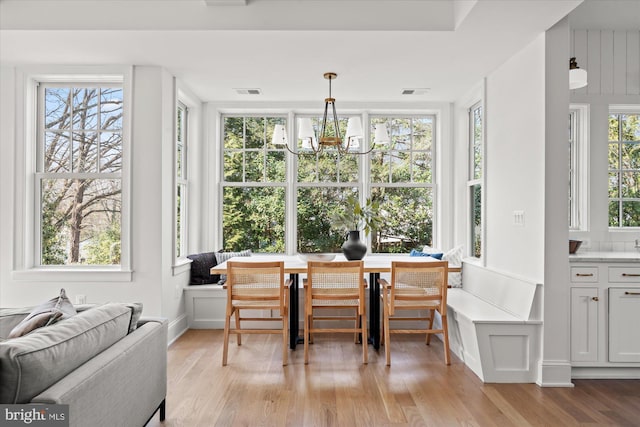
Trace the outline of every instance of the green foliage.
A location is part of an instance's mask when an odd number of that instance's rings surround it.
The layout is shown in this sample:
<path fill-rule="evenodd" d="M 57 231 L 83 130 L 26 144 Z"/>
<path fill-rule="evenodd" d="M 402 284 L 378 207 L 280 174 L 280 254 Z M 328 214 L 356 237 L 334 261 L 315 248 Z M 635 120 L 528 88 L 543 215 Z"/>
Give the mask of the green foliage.
<path fill-rule="evenodd" d="M 64 235 L 60 227 L 56 225 L 59 221 L 56 209 L 56 204 L 47 198 L 45 193 L 43 199 L 42 210 L 42 235 L 41 239 L 42 255 L 42 265 L 65 265 L 66 255 L 64 244 Z"/>
<path fill-rule="evenodd" d="M 609 130 L 608 134 L 609 140 L 608 154 L 609 172 L 609 184 L 608 188 L 609 198 L 609 227 L 635 227 L 640 226 L 640 115 L 634 114 L 609 114 Z"/>
<path fill-rule="evenodd" d="M 86 244 L 85 249 L 87 257 L 85 263 L 92 265 L 116 265 L 121 263 L 121 228 L 119 222 L 114 222 L 95 236 Z"/>
<path fill-rule="evenodd" d="M 370 198 L 367 198 L 364 205 L 361 205 L 358 199 L 351 194 L 346 200 L 344 210 L 334 215 L 333 220 L 335 225 L 342 228 L 346 231 L 350 231 L 363 229 L 368 236 L 372 230 L 378 228 L 383 220 L 379 213 L 380 205 L 379 201 L 375 201 Z"/>

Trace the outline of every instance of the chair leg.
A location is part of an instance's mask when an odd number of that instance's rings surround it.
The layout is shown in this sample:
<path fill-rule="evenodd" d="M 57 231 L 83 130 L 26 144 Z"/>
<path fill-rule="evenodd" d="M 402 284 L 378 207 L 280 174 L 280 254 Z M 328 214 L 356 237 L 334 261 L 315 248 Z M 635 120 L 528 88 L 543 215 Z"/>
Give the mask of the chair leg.
<path fill-rule="evenodd" d="M 362 326 L 361 327 L 362 340 L 363 352 L 363 362 L 364 364 L 368 364 L 368 338 L 367 321 L 366 314 L 362 314 L 360 318 Z"/>
<path fill-rule="evenodd" d="M 235 311 L 235 324 L 237 332 L 237 345 L 240 346 L 241 344 L 241 336 L 240 332 L 241 328 L 240 321 L 240 311 L 241 310 L 237 309 Z"/>
<path fill-rule="evenodd" d="M 355 324 L 354 326 L 354 330 L 355 330 L 359 329 L 360 325 L 359 324 L 360 320 L 360 316 L 358 314 L 358 309 L 355 310 L 354 320 Z M 354 332 L 354 343 L 357 344 L 358 344 L 359 340 L 358 339 L 359 334 L 356 330 L 356 332 Z"/>
<path fill-rule="evenodd" d="M 230 321 L 231 313 L 228 313 L 225 317 L 225 326 L 224 330 L 223 347 L 223 354 L 222 365 L 225 366 L 227 365 L 228 345 L 229 339 Z"/>
<path fill-rule="evenodd" d="M 447 318 L 446 314 L 441 316 L 442 322 L 443 336 L 444 340 L 443 341 L 445 356 L 445 361 L 446 365 L 450 365 L 450 353 L 449 348 L 448 325 Z"/>
<path fill-rule="evenodd" d="M 309 362 L 309 340 L 311 335 L 309 332 L 309 330 L 311 326 L 309 323 L 311 322 L 311 316 L 307 315 L 305 315 L 304 324 L 304 363 L 306 366 Z"/>
<path fill-rule="evenodd" d="M 435 309 L 431 309 L 430 312 L 431 312 L 430 317 L 429 325 L 428 329 L 431 330 L 433 329 L 433 325 L 435 314 Z M 426 336 L 426 345 L 429 345 L 432 334 L 431 333 L 427 333 Z"/>

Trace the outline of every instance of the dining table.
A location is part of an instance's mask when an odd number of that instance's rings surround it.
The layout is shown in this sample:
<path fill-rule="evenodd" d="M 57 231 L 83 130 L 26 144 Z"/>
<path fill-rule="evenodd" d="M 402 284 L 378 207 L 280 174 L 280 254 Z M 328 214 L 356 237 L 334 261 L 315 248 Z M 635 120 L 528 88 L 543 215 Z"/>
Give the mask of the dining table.
<path fill-rule="evenodd" d="M 285 273 L 289 275 L 291 280 L 289 308 L 290 308 L 289 325 L 290 349 L 295 350 L 297 344 L 304 341 L 300 335 L 299 314 L 299 276 L 307 272 L 307 264 L 308 256 L 272 254 L 263 254 L 246 257 L 234 257 L 211 268 L 209 274 L 226 274 L 228 261 L 254 262 L 283 261 Z M 391 272 L 392 261 L 411 261 L 415 262 L 434 261 L 440 260 L 430 257 L 411 257 L 406 254 L 377 254 L 365 256 L 363 260 L 365 273 L 369 273 L 369 341 L 377 351 L 380 346 L 380 326 L 381 312 L 379 279 L 381 274 Z M 346 261 L 344 255 L 337 253 L 333 261 Z M 449 271 L 460 271 L 459 267 Z"/>

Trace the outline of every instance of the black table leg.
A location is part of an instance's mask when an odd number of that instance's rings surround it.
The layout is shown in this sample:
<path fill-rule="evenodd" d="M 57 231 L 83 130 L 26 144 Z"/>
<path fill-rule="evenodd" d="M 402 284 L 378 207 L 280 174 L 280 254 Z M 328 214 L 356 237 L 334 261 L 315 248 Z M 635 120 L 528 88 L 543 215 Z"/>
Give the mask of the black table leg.
<path fill-rule="evenodd" d="M 292 281 L 289 296 L 289 305 L 290 313 L 289 311 L 290 332 L 289 330 L 290 338 L 290 349 L 295 350 L 298 341 L 299 327 L 299 309 L 298 305 L 299 299 L 299 274 L 289 274 Z"/>
<path fill-rule="evenodd" d="M 378 350 L 380 346 L 380 287 L 378 281 L 381 273 L 372 272 L 370 275 L 370 296 L 369 313 L 370 311 L 369 324 L 370 340 L 375 350 Z"/>

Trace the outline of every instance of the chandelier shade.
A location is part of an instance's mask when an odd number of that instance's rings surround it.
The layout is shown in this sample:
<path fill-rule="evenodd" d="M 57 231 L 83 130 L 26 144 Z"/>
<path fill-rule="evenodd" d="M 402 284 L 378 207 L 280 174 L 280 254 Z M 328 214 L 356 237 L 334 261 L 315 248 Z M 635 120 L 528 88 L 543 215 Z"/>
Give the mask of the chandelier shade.
<path fill-rule="evenodd" d="M 297 125 L 297 139 L 301 141 L 301 151 L 293 151 L 289 146 L 285 125 L 275 125 L 271 144 L 278 146 L 283 146 L 291 153 L 295 155 L 316 154 L 326 149 L 335 149 L 341 154 L 358 154 L 362 155 L 370 153 L 376 143 L 388 143 L 389 139 L 385 125 L 379 125 L 380 129 L 376 128 L 375 138 L 369 150 L 365 151 L 357 151 L 360 146 L 360 140 L 365 137 L 361 117 L 353 116 L 348 119 L 346 132 L 343 139 L 340 132 L 338 115 L 336 111 L 335 100 L 331 93 L 331 81 L 337 78 L 337 73 L 328 72 L 324 74 L 324 78 L 329 80 L 329 97 L 325 98 L 324 113 L 320 122 L 320 129 L 317 136 L 311 118 L 298 118 Z"/>

